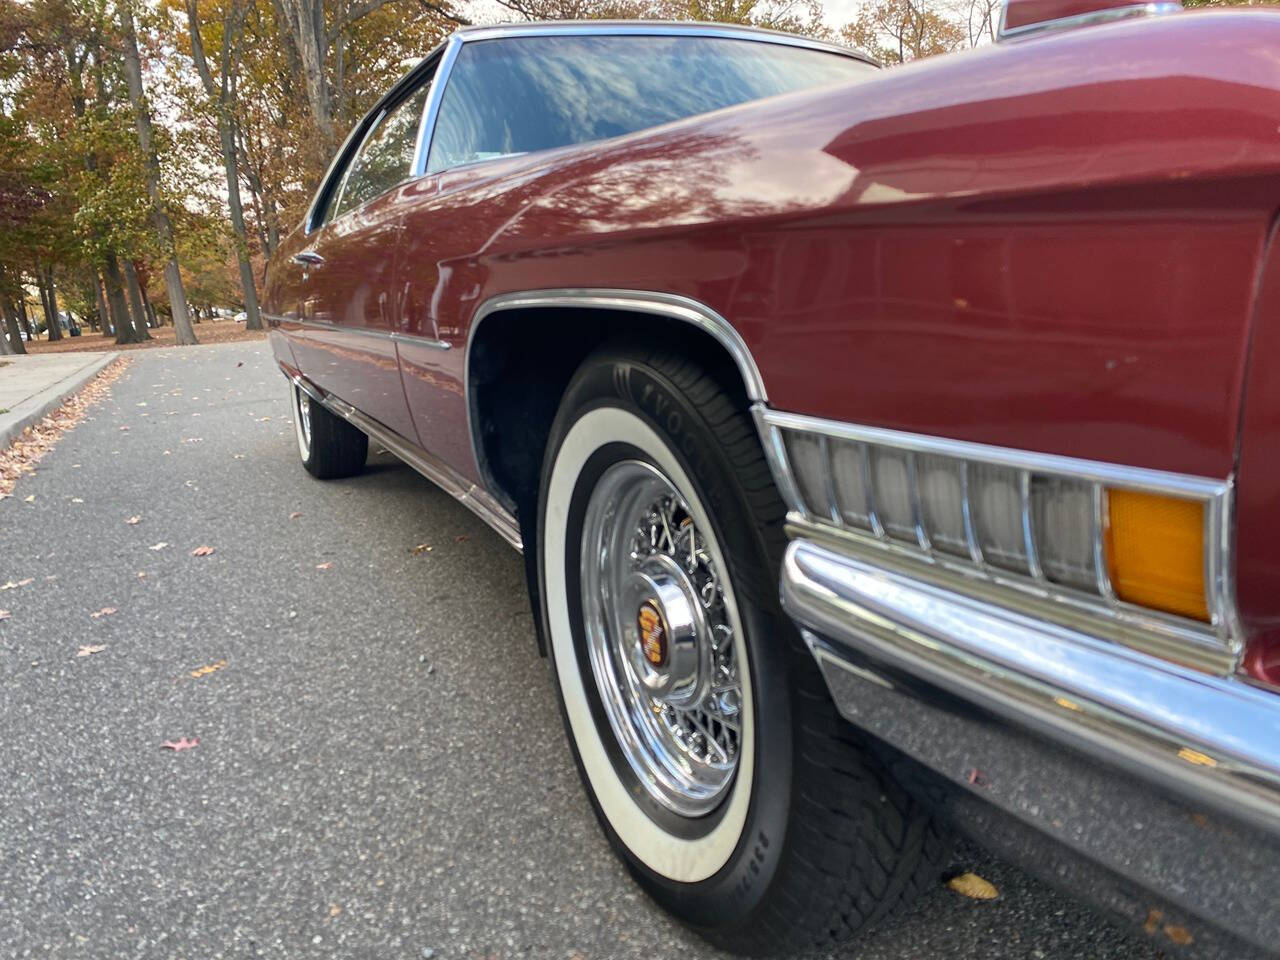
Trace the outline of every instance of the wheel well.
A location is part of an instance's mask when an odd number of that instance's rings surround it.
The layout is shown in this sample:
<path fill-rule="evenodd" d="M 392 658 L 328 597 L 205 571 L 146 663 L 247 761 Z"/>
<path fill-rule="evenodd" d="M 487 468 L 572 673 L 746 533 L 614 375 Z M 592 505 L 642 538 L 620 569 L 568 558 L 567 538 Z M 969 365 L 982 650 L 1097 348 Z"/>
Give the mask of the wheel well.
<path fill-rule="evenodd" d="M 629 342 L 642 349 L 646 345 L 676 346 L 720 381 L 746 407 L 749 402 L 742 375 L 729 352 L 711 333 L 679 319 L 632 311 L 557 306 L 513 308 L 488 315 L 475 332 L 468 355 L 467 383 L 472 433 L 479 470 L 490 492 L 514 513 L 520 525 L 531 597 L 534 602 L 539 645 L 545 654 L 545 636 L 538 612 L 536 553 L 537 499 L 545 450 L 554 418 L 571 378 L 586 357 L 606 343 Z"/>

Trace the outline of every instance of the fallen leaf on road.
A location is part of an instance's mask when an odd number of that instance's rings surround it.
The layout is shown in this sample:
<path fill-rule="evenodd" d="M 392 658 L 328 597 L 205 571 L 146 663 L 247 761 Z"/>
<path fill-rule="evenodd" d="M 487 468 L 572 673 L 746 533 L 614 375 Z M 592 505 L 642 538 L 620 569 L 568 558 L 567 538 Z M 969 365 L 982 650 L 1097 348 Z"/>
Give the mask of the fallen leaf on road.
<path fill-rule="evenodd" d="M 228 661 L 224 659 L 217 662 L 197 668 L 188 672 L 192 678 L 199 678 L 213 673 L 227 666 Z"/>
<path fill-rule="evenodd" d="M 289 519 L 296 519 L 301 517 L 302 513 L 296 511 L 289 514 Z"/>
<path fill-rule="evenodd" d="M 986 900 L 991 900 L 998 897 L 998 889 L 988 881 L 973 873 L 964 873 L 949 880 L 946 885 L 951 890 L 971 899 Z"/>
<path fill-rule="evenodd" d="M 24 502 L 29 503 L 34 502 L 36 498 L 34 494 L 28 496 L 24 498 Z"/>
<path fill-rule="evenodd" d="M 236 365 L 238 367 L 244 366 L 243 365 L 243 361 L 238 361 Z"/>
<path fill-rule="evenodd" d="M 145 571 L 139 571 L 136 576 L 140 579 L 145 579 L 146 575 Z"/>
<path fill-rule="evenodd" d="M 10 611 L 6 610 L 0 610 L 0 621 L 8 619 L 11 615 Z"/>
<path fill-rule="evenodd" d="M 129 525 L 136 525 L 140 522 L 141 518 L 140 516 L 132 516 L 126 519 L 125 523 Z"/>
<path fill-rule="evenodd" d="M 469 535 L 462 534 L 464 535 L 459 535 L 454 538 L 456 542 L 460 543 L 469 540 Z"/>
<path fill-rule="evenodd" d="M 84 500 L 79 497 L 73 497 L 70 502 L 77 504 L 83 504 Z"/>
<path fill-rule="evenodd" d="M 127 425 L 123 425 L 119 427 L 120 432 L 121 431 L 128 431 L 129 427 Z"/>
<path fill-rule="evenodd" d="M 0 592 L 25 586 L 33 582 L 33 578 L 26 578 L 16 582 L 11 580 L 0 586 Z"/>
<path fill-rule="evenodd" d="M 241 454 L 235 454 L 234 456 L 233 454 L 233 459 L 242 460 L 240 459 L 245 459 L 245 455 Z"/>
<path fill-rule="evenodd" d="M 180 739 L 176 741 L 165 741 L 161 744 L 161 748 L 169 749 L 175 752 L 190 749 L 197 747 L 199 743 L 198 738 L 188 738 L 184 736 Z"/>
<path fill-rule="evenodd" d="M 116 613 L 118 608 L 112 607 L 105 607 L 90 614 L 91 618 L 98 619 Z"/>
<path fill-rule="evenodd" d="M 423 543 L 415 546 L 411 549 L 411 555 L 416 556 L 426 552 L 430 552 L 433 548 L 431 545 Z"/>
<path fill-rule="evenodd" d="M 179 441 L 182 443 L 193 443 L 202 442 L 202 437 L 193 437 L 191 438 L 185 438 Z"/>
<path fill-rule="evenodd" d="M 158 551 L 163 549 L 168 546 L 167 542 L 160 542 L 149 547 L 150 550 L 154 551 Z"/>
<path fill-rule="evenodd" d="M 259 418 L 258 418 L 257 422 L 266 422 L 271 420 L 271 416 L 267 416 Z"/>
<path fill-rule="evenodd" d="M 76 657 L 87 657 L 105 651 L 107 645 L 80 645 Z"/>
<path fill-rule="evenodd" d="M 207 545 L 202 545 L 192 550 L 191 555 L 195 557 L 202 557 L 210 555 L 215 552 L 215 548 Z"/>
<path fill-rule="evenodd" d="M 316 569 L 321 570 L 327 570 L 333 568 L 333 562 L 325 562 L 320 564 L 316 565 Z"/>

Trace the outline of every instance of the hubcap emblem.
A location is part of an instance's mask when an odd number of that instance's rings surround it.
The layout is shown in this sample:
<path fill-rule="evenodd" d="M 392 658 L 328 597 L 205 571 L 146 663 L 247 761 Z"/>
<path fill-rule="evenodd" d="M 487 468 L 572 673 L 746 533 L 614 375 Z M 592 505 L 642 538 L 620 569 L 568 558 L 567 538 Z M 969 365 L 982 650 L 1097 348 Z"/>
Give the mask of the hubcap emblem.
<path fill-rule="evenodd" d="M 668 641 L 666 629 L 660 611 L 652 601 L 646 601 L 640 606 L 637 618 L 637 623 L 641 648 L 646 660 L 653 666 L 659 668 L 665 666 L 668 658 Z"/>

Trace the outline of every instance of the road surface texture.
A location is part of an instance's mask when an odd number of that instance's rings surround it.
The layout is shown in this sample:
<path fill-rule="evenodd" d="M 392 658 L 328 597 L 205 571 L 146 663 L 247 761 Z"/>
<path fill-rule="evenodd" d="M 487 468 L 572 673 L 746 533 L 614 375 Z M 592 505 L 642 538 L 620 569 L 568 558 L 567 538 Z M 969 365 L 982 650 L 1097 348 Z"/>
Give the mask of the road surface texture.
<path fill-rule="evenodd" d="M 570 760 L 546 664 L 537 656 L 518 556 L 465 509 L 385 453 L 377 453 L 364 476 L 342 482 L 315 482 L 298 464 L 285 388 L 264 342 L 138 352 L 109 397 L 0 503 L 0 583 L 30 581 L 0 594 L 0 738 L 0 956 L 89 958 L 559 958 L 698 958 L 718 955 L 650 904 L 615 860 L 594 821 Z M 962 845 L 955 862 L 994 881 L 1002 896 L 980 903 L 940 888 L 840 957 L 864 959 L 1158 958 L 1157 949 L 1010 867 Z M 183 737 L 199 740 L 191 750 L 161 749 Z"/>

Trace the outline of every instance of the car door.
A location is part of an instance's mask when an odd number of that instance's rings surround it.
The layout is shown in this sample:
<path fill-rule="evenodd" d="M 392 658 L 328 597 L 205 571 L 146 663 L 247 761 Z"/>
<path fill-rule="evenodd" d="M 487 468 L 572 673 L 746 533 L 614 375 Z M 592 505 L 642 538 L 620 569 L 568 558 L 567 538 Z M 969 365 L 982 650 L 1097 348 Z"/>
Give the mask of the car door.
<path fill-rule="evenodd" d="M 311 234 L 309 244 L 293 256 L 304 265 L 299 316 L 298 361 L 305 375 L 316 384 L 408 439 L 417 439 L 401 385 L 393 331 L 396 325 L 395 276 L 402 225 L 400 195 L 411 174 L 430 80 L 425 79 L 400 98 L 383 107 L 371 121 L 349 165 L 334 182 L 322 223 Z"/>

